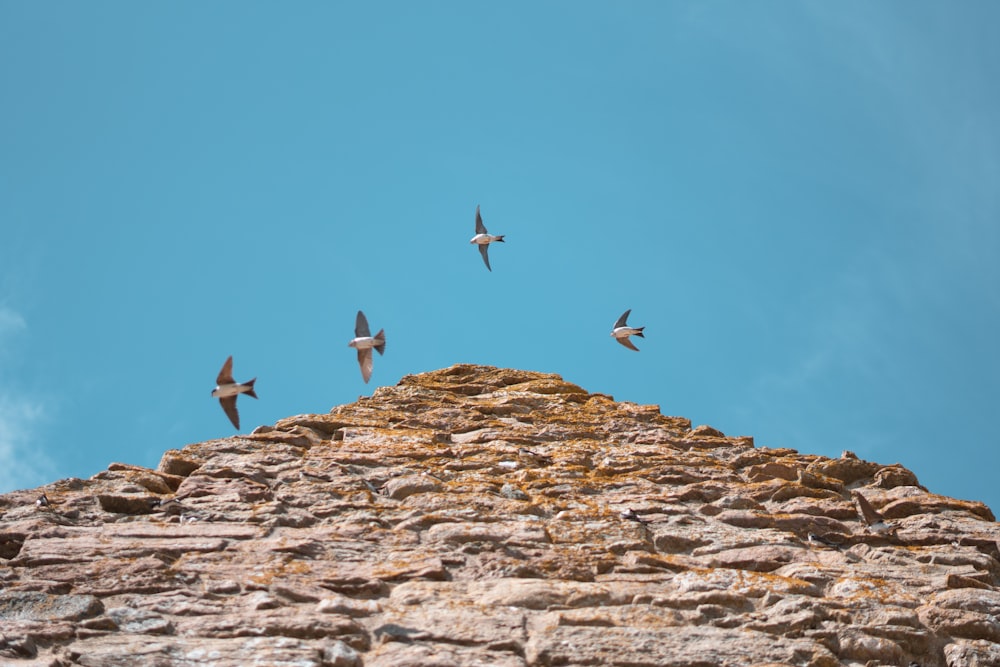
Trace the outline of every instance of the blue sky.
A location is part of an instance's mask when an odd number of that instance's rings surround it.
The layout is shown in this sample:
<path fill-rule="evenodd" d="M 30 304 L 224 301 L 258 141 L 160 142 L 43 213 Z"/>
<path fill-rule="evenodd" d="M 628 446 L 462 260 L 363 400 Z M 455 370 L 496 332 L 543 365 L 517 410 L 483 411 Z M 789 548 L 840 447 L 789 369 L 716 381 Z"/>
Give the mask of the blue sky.
<path fill-rule="evenodd" d="M 0 491 L 95 474 L 114 460 L 154 467 L 165 450 L 234 433 L 211 391 L 221 363 L 232 353 L 237 381 L 256 376 L 259 400 L 239 399 L 244 431 L 294 414 L 322 412 L 415 373 L 464 362 L 556 372 L 589 390 L 643 403 L 770 445 L 836 457 L 846 448 L 869 460 L 904 463 L 933 491 L 1000 507 L 998 438 L 1000 275 L 1000 47 L 993 33 L 1000 16 L 996 2 L 761 2 L 261 3 L 0 2 Z M 350 341 L 358 308 L 388 339 L 369 386 L 362 382 Z M 608 331 L 625 308 L 648 333 L 636 354 L 614 343 Z M 487 272 L 470 240 L 477 204 L 491 233 L 508 236 L 490 251 L 493 273 Z"/>

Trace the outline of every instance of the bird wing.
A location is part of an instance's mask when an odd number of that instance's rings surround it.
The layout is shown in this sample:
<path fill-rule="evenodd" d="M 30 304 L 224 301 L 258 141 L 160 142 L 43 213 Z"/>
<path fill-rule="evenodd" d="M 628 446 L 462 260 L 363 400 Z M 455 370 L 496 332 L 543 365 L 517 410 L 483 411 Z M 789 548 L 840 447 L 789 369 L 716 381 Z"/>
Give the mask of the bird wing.
<path fill-rule="evenodd" d="M 620 317 L 615 324 L 613 328 L 616 329 L 627 325 L 626 321 L 632 309 L 628 309 Z"/>
<path fill-rule="evenodd" d="M 484 262 L 487 268 L 491 271 L 491 269 L 488 254 L 488 244 L 481 244 L 478 246 Z"/>
<path fill-rule="evenodd" d="M 622 337 L 620 338 L 616 337 L 616 340 L 623 345 L 628 348 L 635 351 L 640 351 L 631 341 L 628 337 Z"/>
<path fill-rule="evenodd" d="M 866 498 L 860 492 L 854 491 L 852 495 L 853 495 L 860 513 L 866 524 L 871 525 L 877 523 L 882 520 L 881 515 L 877 512 Z"/>
<path fill-rule="evenodd" d="M 217 377 L 217 385 L 231 384 L 234 383 L 232 372 L 232 366 L 233 360 L 232 356 L 229 356 L 223 365 Z"/>
<path fill-rule="evenodd" d="M 365 349 L 359 349 L 357 352 L 359 365 L 364 382 L 368 383 L 373 370 L 373 358 L 372 351 L 369 347 Z"/>
<path fill-rule="evenodd" d="M 488 234 L 488 233 L 480 215 L 480 208 L 477 204 L 476 215 L 476 233 L 479 234 Z"/>
<path fill-rule="evenodd" d="M 370 329 L 366 318 L 363 312 L 359 310 L 357 314 L 355 332 L 355 337 L 370 337 Z"/>
<path fill-rule="evenodd" d="M 239 430 L 239 416 L 236 404 L 237 400 L 237 396 L 233 396 L 220 398 L 219 401 L 224 411 L 236 429 Z"/>

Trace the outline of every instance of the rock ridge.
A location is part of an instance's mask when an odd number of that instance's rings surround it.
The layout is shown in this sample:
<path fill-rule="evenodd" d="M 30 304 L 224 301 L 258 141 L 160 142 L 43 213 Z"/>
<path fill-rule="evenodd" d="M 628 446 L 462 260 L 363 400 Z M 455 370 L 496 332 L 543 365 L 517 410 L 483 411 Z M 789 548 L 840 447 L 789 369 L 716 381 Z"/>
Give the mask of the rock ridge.
<path fill-rule="evenodd" d="M 71 479 L 0 496 L 0 665 L 53 667 L 284 665 L 327 667 L 612 665 L 686 667 L 714 665 L 918 665 L 925 667 L 1000 665 L 1000 530 L 986 505 L 932 494 L 903 465 L 866 462 L 847 451 L 838 459 L 755 446 L 751 437 L 729 437 L 716 429 L 586 390 L 553 374 L 468 365 L 415 375 L 326 414 L 296 415 L 248 434 L 168 450 L 155 470 L 117 463 L 88 480 Z M 858 514 L 863 504 L 879 515 L 877 523 Z"/>

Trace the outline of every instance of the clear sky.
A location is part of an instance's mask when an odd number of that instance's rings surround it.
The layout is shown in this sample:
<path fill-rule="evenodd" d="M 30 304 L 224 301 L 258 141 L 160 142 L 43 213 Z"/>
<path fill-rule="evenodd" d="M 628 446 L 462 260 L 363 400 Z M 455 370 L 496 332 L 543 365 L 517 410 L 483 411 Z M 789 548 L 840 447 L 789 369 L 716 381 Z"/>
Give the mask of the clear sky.
<path fill-rule="evenodd" d="M 554 372 L 588 390 L 642 403 L 773 446 L 836 457 L 846 448 L 867 459 L 909 466 L 933 492 L 1000 505 L 998 416 L 1000 389 L 1000 44 L 1000 2 L 984 1 L 638 1 L 294 3 L 214 2 L 0 2 L 0 491 L 93 474 L 118 461 L 154 467 L 165 450 L 235 433 L 211 392 L 224 358 L 233 354 L 236 380 L 257 379 L 258 400 L 239 398 L 244 432 L 290 415 L 328 410 L 411 374 L 467 362 Z M 363 384 L 350 341 L 358 308 L 388 337 L 370 384 Z M 492 274 L 470 243 L 477 204 L 491 233 L 508 237 L 490 250 Z M 629 307 L 632 325 L 648 327 L 636 354 L 610 339 L 611 325 Z"/>

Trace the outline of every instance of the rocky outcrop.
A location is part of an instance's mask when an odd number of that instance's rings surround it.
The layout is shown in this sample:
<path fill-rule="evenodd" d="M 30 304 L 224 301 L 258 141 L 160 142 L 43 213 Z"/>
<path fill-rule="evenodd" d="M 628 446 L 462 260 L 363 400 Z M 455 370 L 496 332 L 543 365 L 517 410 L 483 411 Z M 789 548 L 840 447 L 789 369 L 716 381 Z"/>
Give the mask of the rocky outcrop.
<path fill-rule="evenodd" d="M 245 436 L 194 444 L 165 454 L 156 471 L 118 463 L 87 481 L 73 479 L 0 497 L 0 665 L 206 665 L 387 666 L 408 665 L 595 665 L 664 666 L 765 665 L 1000 665 L 1000 530 L 986 505 L 929 494 L 904 467 L 863 461 L 846 451 L 838 460 L 767 447 L 642 406 L 587 392 L 555 375 L 464 365 L 411 377 L 327 414 L 294 416 Z M 886 525 L 864 523 L 851 493 L 860 493 Z"/>

